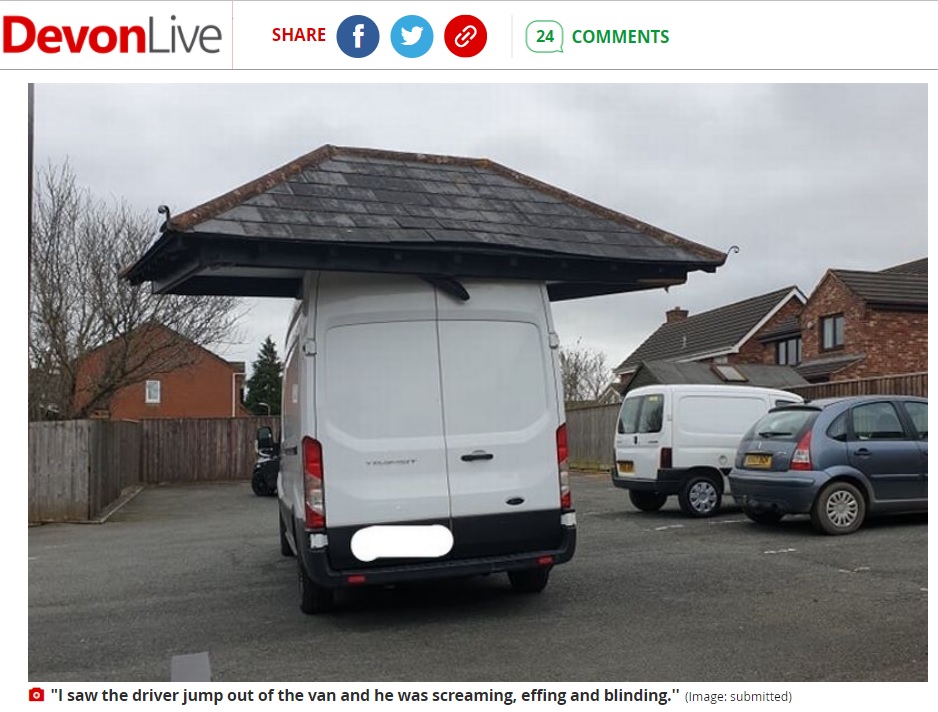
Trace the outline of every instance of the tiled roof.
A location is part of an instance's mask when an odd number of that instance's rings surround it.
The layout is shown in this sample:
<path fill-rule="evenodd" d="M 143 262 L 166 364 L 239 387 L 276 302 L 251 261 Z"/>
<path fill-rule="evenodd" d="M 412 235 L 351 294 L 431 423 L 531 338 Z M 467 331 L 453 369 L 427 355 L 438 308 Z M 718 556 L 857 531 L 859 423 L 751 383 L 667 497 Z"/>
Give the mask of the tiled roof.
<path fill-rule="evenodd" d="M 847 287 L 867 303 L 875 306 L 906 307 L 912 309 L 928 308 L 928 282 L 927 273 L 877 272 L 838 270 L 831 270 Z"/>
<path fill-rule="evenodd" d="M 797 288 L 791 286 L 708 311 L 689 316 L 681 321 L 663 324 L 614 370 L 618 372 L 633 370 L 643 361 L 670 360 L 690 360 L 710 354 L 727 353 L 733 351 L 744 337 L 794 292 L 799 295 Z"/>
<path fill-rule="evenodd" d="M 720 384 L 757 386 L 784 389 L 807 385 L 809 384 L 793 367 L 761 364 L 735 364 L 731 365 L 747 380 L 743 381 L 726 381 L 717 374 L 709 363 L 692 362 L 651 361 L 642 363 L 627 386 L 630 390 L 636 387 L 653 384 Z"/>
<path fill-rule="evenodd" d="M 238 289 L 270 290 L 272 296 L 292 296 L 288 283 L 302 269 L 358 269 L 448 276 L 529 278 L 566 284 L 554 291 L 562 298 L 645 289 L 683 283 L 689 270 L 713 271 L 725 261 L 725 254 L 596 204 L 488 160 L 364 149 L 324 146 L 241 187 L 168 220 L 158 241 L 123 275 L 134 284 L 150 280 L 162 292 L 256 294 Z"/>
<path fill-rule="evenodd" d="M 883 273 L 894 273 L 928 275 L 928 258 L 921 259 L 898 265 L 882 270 Z"/>
<path fill-rule="evenodd" d="M 803 362 L 796 367 L 797 372 L 803 377 L 808 380 L 829 376 L 865 358 L 865 354 L 859 353 L 854 354 L 840 354 L 833 356 L 827 356 Z"/>

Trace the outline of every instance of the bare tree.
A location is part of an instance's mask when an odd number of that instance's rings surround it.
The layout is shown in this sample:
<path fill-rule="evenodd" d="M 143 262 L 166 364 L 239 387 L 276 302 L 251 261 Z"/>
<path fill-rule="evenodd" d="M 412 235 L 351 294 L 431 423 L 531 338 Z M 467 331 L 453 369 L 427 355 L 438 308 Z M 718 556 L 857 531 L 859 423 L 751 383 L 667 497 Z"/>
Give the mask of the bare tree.
<path fill-rule="evenodd" d="M 83 417 L 104 406 L 115 392 L 150 375 L 187 365 L 194 351 L 185 344 L 187 339 L 206 347 L 235 339 L 239 300 L 229 297 L 155 295 L 148 287 L 132 286 L 119 277 L 120 271 L 141 256 L 155 233 L 156 221 L 132 210 L 122 201 L 107 203 L 95 198 L 79 184 L 68 163 L 60 166 L 50 165 L 37 174 L 29 248 L 29 305 L 30 419 L 52 410 L 62 417 Z M 158 325 L 167 327 L 185 338 L 168 338 Z"/>
<path fill-rule="evenodd" d="M 606 355 L 602 352 L 580 346 L 579 338 L 573 347 L 562 347 L 560 353 L 564 394 L 565 402 L 572 402 L 596 400 L 611 380 L 610 370 L 606 365 Z"/>

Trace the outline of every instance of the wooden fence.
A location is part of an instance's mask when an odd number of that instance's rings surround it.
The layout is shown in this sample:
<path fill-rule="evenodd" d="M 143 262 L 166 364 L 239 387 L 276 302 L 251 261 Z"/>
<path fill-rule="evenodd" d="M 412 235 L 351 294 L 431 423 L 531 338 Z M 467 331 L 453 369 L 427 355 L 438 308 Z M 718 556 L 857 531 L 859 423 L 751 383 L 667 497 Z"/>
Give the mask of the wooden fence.
<path fill-rule="evenodd" d="M 616 421 L 620 404 L 567 409 L 566 413 L 571 467 L 575 469 L 608 470 L 612 465 Z M 813 399 L 859 395 L 908 395 L 928 397 L 927 372 L 911 374 L 904 374 L 810 385 L 788 389 L 808 400 Z"/>
<path fill-rule="evenodd" d="M 140 483 L 140 429 L 135 423 L 84 420 L 37 423 L 30 423 L 28 427 L 28 466 L 29 522 L 89 520 L 120 495 L 124 488 Z"/>
<path fill-rule="evenodd" d="M 278 417 L 227 419 L 148 420 L 137 422 L 117 422 L 90 420 L 29 423 L 28 455 L 29 523 L 93 520 L 128 487 L 145 484 L 243 480 L 250 479 L 255 459 L 255 438 L 257 428 L 264 424 L 279 430 Z"/>
<path fill-rule="evenodd" d="M 908 374 L 902 374 L 844 381 L 836 381 L 792 388 L 788 390 L 800 395 L 807 400 L 834 397 L 840 397 L 862 395 L 904 395 L 928 397 L 928 376 L 927 372 Z"/>

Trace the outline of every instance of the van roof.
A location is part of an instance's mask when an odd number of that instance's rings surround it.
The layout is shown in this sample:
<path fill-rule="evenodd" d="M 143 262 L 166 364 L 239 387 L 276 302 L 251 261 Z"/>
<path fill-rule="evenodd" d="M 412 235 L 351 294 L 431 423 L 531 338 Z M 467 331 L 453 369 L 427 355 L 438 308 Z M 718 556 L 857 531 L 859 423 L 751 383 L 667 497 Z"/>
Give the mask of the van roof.
<path fill-rule="evenodd" d="M 625 399 L 636 395 L 644 395 L 648 393 L 660 392 L 686 391 L 723 393 L 734 392 L 767 393 L 775 395 L 785 395 L 799 399 L 803 397 L 791 392 L 768 387 L 728 384 L 654 384 L 632 389 L 626 393 Z"/>
<path fill-rule="evenodd" d="M 690 271 L 713 272 L 725 262 L 726 254 L 594 203 L 489 160 L 325 145 L 217 198 L 175 216 L 163 205 L 167 218 L 156 241 L 122 276 L 135 285 L 149 280 L 157 293 L 297 297 L 304 270 L 325 270 L 405 273 L 457 278 L 527 279 L 547 282 L 550 298 L 555 300 L 656 288 L 684 283 Z"/>

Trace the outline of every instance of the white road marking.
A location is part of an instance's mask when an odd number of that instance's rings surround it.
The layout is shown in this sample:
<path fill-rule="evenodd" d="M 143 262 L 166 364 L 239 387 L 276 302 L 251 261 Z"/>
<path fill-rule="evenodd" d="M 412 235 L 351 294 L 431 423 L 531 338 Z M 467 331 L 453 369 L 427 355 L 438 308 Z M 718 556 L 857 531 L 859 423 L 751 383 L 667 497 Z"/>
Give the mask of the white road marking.
<path fill-rule="evenodd" d="M 672 525 L 668 525 L 654 528 L 654 531 L 662 531 L 670 529 L 675 529 L 684 528 L 684 524 L 674 524 Z"/>
<path fill-rule="evenodd" d="M 171 682 L 206 682 L 211 681 L 211 672 L 208 652 L 199 653 L 173 656 L 171 660 Z"/>
<path fill-rule="evenodd" d="M 787 549 L 773 550 L 769 550 L 762 552 L 765 554 L 772 555 L 777 554 L 781 554 L 794 552 L 798 551 L 794 548 L 785 548 Z"/>
<path fill-rule="evenodd" d="M 739 519 L 735 520 L 725 520 L 713 521 L 707 522 L 711 525 L 736 524 L 737 523 L 745 523 L 749 521 L 748 519 Z"/>

